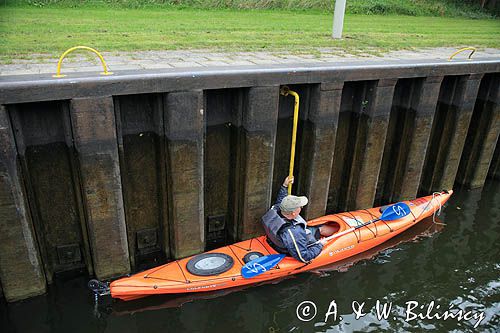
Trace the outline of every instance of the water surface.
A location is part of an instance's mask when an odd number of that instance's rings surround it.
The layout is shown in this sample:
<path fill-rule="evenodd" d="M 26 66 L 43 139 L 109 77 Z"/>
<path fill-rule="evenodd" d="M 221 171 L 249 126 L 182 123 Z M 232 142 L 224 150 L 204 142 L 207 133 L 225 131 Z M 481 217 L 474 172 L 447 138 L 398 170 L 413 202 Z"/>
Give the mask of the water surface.
<path fill-rule="evenodd" d="M 60 277 L 46 295 L 8 305 L 0 303 L 0 327 L 2 332 L 262 332 L 351 332 L 355 331 L 420 332 L 425 328 L 442 332 L 498 332 L 500 328 L 500 182 L 489 182 L 484 189 L 471 191 L 457 190 L 438 219 L 446 225 L 434 224 L 430 218 L 380 248 L 316 273 L 307 273 L 264 285 L 203 295 L 197 298 L 188 295 L 179 297 L 165 296 L 151 297 L 132 302 L 119 302 L 104 298 L 95 306 L 93 297 L 86 288 L 87 277 Z M 485 316 L 475 330 L 476 319 L 422 319 L 408 320 L 407 302 L 416 302 L 425 308 L 411 313 L 425 313 L 429 304 L 435 302 L 431 315 L 442 314 L 447 310 Z M 297 306 L 305 301 L 314 302 L 317 314 L 309 321 L 301 321 L 297 316 Z M 377 301 L 392 305 L 389 318 L 378 320 L 375 306 Z M 352 308 L 353 300 L 363 304 L 364 317 L 356 318 Z M 324 319 L 333 300 L 336 304 L 338 316 L 331 315 Z M 300 315 L 308 314 L 307 309 L 301 308 Z"/>

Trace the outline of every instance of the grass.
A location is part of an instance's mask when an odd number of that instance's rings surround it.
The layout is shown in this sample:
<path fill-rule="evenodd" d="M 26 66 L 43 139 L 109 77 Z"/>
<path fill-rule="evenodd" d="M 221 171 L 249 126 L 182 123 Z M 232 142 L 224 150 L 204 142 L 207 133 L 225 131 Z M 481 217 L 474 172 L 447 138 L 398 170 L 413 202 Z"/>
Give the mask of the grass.
<path fill-rule="evenodd" d="M 311 52 L 320 47 L 340 48 L 350 53 L 370 52 L 375 53 L 392 50 L 450 46 L 500 47 L 500 25 L 497 20 L 486 19 L 476 20 L 460 18 L 362 15 L 346 15 L 343 40 L 331 40 L 332 15 L 319 11 L 306 12 L 271 10 L 213 10 L 166 8 L 154 8 L 143 10 L 104 7 L 96 8 L 78 8 L 56 7 L 39 8 L 18 6 L 0 7 L 0 61 L 6 63 L 15 58 L 32 58 L 38 54 L 59 55 L 68 48 L 77 45 L 87 45 L 102 51 L 134 51 L 151 50 L 206 49 L 226 51 L 285 50 L 291 52 Z"/>
<path fill-rule="evenodd" d="M 103 6 L 118 8 L 191 8 L 214 9 L 270 9 L 293 10 L 315 10 L 332 12 L 335 4 L 335 0 L 4 0 L 4 3 L 29 5 L 39 7 L 49 6 L 70 7 L 77 8 Z M 349 0 L 346 4 L 347 14 L 378 15 L 436 16 L 478 18 L 485 18 L 500 14 L 481 9 L 477 0 Z"/>

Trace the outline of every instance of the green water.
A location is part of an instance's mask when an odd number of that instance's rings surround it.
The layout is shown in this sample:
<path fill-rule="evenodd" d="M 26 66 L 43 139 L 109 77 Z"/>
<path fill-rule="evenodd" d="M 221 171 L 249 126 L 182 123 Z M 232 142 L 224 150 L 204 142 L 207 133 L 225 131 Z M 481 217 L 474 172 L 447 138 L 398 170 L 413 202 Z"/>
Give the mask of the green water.
<path fill-rule="evenodd" d="M 204 294 L 199 297 L 188 296 L 178 297 L 166 296 L 152 297 L 132 302 L 119 302 L 104 298 L 95 307 L 93 295 L 86 289 L 87 277 L 60 277 L 46 295 L 8 305 L 0 304 L 0 331 L 5 332 L 246 332 L 357 332 L 421 332 L 426 329 L 441 332 L 498 332 L 500 328 L 500 182 L 490 182 L 483 190 L 467 191 L 457 190 L 438 219 L 446 225 L 432 224 L 432 218 L 399 236 L 389 244 L 367 254 L 329 268 L 326 272 L 306 273 L 274 283 L 214 294 Z M 317 314 L 309 321 L 300 321 L 297 316 L 297 306 L 304 301 L 314 302 Z M 392 306 L 388 318 L 377 318 L 376 300 Z M 466 319 L 435 319 L 436 314 L 443 315 L 447 309 L 454 314 L 461 309 Z M 428 306 L 433 300 L 434 308 L 430 313 L 433 319 L 411 319 L 413 313 L 425 315 Z M 364 304 L 362 311 L 365 315 L 357 319 L 352 307 L 353 300 Z M 425 308 L 408 311 L 407 304 L 412 300 Z M 333 300 L 338 312 L 324 318 Z M 298 310 L 301 316 L 314 314 L 312 305 L 309 311 L 305 307 Z M 473 327 L 481 316 L 483 318 L 477 328 Z"/>

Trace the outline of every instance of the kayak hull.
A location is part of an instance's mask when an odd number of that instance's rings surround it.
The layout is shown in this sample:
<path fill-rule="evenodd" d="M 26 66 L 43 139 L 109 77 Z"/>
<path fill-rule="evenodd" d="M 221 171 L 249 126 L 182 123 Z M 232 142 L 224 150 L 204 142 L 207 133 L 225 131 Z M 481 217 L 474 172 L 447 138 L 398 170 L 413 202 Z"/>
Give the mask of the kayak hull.
<path fill-rule="evenodd" d="M 241 274 L 241 268 L 245 264 L 244 259 L 247 254 L 257 252 L 263 255 L 278 254 L 268 243 L 264 235 L 207 252 L 231 257 L 233 261 L 232 267 L 222 273 L 208 276 L 192 274 L 187 268 L 188 264 L 195 256 L 173 261 L 164 265 L 112 282 L 110 288 L 112 297 L 124 300 L 131 300 L 155 294 L 175 294 L 212 291 L 243 286 L 272 280 L 294 274 L 319 268 L 353 256 L 373 248 L 400 234 L 420 221 L 432 215 L 444 205 L 454 191 L 449 190 L 441 193 L 404 202 L 410 206 L 411 213 L 406 216 L 394 221 L 378 221 L 370 224 L 331 240 L 325 245 L 319 256 L 312 260 L 309 264 L 305 264 L 287 255 L 276 267 L 251 278 L 244 278 Z M 369 209 L 329 215 L 308 221 L 308 226 L 317 226 L 325 224 L 335 224 L 339 233 L 350 229 L 354 226 L 374 220 L 381 216 L 380 207 Z"/>

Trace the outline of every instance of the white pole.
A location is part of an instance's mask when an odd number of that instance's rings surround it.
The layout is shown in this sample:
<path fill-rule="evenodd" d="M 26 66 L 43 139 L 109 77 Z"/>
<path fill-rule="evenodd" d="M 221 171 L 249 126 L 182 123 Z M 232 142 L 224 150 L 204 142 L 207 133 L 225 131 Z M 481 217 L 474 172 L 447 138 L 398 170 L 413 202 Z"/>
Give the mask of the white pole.
<path fill-rule="evenodd" d="M 342 34 L 344 18 L 345 8 L 346 4 L 346 0 L 335 0 L 334 18 L 333 21 L 333 31 L 332 36 L 334 39 L 338 39 L 342 38 Z"/>

